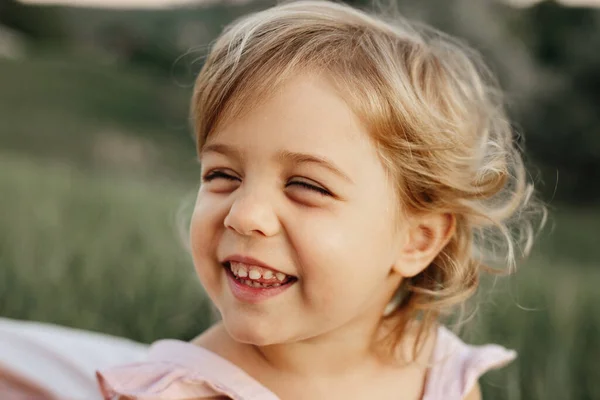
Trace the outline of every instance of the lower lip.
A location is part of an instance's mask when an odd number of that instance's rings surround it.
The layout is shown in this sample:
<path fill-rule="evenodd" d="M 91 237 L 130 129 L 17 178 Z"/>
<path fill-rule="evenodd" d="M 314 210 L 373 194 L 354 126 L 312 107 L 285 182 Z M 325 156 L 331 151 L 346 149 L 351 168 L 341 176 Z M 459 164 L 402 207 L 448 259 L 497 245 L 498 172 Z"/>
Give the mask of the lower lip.
<path fill-rule="evenodd" d="M 256 287 L 251 287 L 237 280 L 229 268 L 225 268 L 227 279 L 233 295 L 240 301 L 248 303 L 258 303 L 278 295 L 285 291 L 295 283 L 294 281 L 285 284 L 281 286 L 268 288 Z"/>

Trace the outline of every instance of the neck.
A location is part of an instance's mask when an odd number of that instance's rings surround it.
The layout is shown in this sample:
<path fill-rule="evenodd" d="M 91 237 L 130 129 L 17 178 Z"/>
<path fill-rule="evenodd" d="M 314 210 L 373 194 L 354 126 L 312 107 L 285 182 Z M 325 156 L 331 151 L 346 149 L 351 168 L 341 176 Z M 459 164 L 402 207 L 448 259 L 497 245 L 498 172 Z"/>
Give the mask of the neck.
<path fill-rule="evenodd" d="M 300 341 L 266 346 L 252 346 L 253 351 L 272 369 L 280 372 L 297 376 L 312 377 L 338 375 L 345 375 L 351 370 L 371 365 L 378 360 L 373 348 L 373 344 L 379 328 L 379 318 L 372 318 L 368 321 L 360 321 L 340 329 L 312 338 Z"/>

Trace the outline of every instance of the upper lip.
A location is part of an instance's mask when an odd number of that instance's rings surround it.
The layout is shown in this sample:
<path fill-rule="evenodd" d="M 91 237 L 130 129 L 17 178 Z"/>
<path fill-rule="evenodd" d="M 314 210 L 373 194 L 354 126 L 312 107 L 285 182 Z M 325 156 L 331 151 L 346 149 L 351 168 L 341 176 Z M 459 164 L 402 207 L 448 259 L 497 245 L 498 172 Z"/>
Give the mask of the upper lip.
<path fill-rule="evenodd" d="M 282 272 L 263 262 L 259 260 L 252 257 L 238 254 L 226 257 L 223 261 L 223 263 L 230 262 L 237 262 L 249 265 L 253 265 L 272 270 L 276 272 Z"/>

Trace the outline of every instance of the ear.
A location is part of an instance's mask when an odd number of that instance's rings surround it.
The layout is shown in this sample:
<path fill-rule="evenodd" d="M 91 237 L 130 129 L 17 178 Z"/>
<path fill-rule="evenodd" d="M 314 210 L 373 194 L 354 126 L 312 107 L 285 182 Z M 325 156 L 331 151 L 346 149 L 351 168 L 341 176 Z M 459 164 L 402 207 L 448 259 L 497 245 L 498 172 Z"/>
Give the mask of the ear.
<path fill-rule="evenodd" d="M 418 215 L 411 218 L 405 242 L 400 248 L 397 260 L 393 267 L 394 271 L 406 278 L 414 276 L 424 270 L 435 258 L 446 245 L 454 234 L 456 226 L 456 220 L 453 214 L 446 213 L 434 213 L 425 215 Z"/>

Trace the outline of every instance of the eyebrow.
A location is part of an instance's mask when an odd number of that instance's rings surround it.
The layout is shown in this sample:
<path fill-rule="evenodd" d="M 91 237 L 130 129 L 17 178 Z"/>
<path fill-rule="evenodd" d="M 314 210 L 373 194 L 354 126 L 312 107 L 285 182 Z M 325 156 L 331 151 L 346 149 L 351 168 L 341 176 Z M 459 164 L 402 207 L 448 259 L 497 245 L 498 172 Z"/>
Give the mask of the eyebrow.
<path fill-rule="evenodd" d="M 277 159 L 282 162 L 287 161 L 291 161 L 298 164 L 309 163 L 316 164 L 325 168 L 329 170 L 343 179 L 351 183 L 353 183 L 352 179 L 340 169 L 334 165 L 334 163 L 324 157 L 303 153 L 287 151 L 288 150 L 284 150 L 278 153 Z"/>
<path fill-rule="evenodd" d="M 282 162 L 291 162 L 299 164 L 306 163 L 316 164 L 327 169 L 348 182 L 353 183 L 352 179 L 340 169 L 331 161 L 324 157 L 303 153 L 281 150 L 276 157 L 277 161 Z M 245 157 L 243 155 L 239 150 L 224 144 L 214 143 L 212 144 L 208 144 L 202 149 L 201 154 L 212 152 L 219 153 L 243 161 Z"/>
<path fill-rule="evenodd" d="M 234 158 L 241 160 L 244 160 L 245 157 L 243 155 L 240 151 L 230 146 L 224 144 L 215 143 L 211 144 L 208 144 L 203 147 L 201 151 L 201 154 L 212 152 L 221 154 L 229 157 Z"/>

